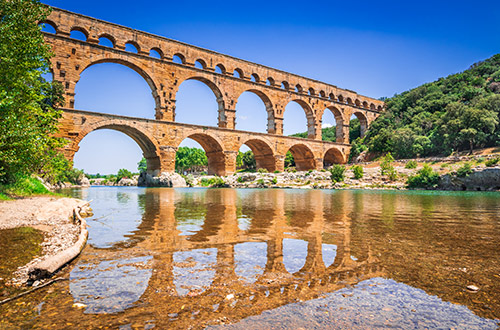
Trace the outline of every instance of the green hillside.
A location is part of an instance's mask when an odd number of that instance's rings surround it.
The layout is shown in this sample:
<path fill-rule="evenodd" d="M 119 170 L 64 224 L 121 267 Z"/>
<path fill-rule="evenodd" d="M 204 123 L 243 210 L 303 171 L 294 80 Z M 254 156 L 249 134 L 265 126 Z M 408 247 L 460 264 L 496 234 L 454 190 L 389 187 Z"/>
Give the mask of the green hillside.
<path fill-rule="evenodd" d="M 478 148 L 496 146 L 500 144 L 500 127 L 499 123 L 500 103 L 500 53 L 486 60 L 475 64 L 466 71 L 440 79 L 395 96 L 386 100 L 387 111 L 373 122 L 365 138 L 356 142 L 365 144 L 371 152 L 380 153 L 392 152 L 396 158 L 409 158 L 419 156 L 448 155 L 455 151 L 472 150 Z"/>

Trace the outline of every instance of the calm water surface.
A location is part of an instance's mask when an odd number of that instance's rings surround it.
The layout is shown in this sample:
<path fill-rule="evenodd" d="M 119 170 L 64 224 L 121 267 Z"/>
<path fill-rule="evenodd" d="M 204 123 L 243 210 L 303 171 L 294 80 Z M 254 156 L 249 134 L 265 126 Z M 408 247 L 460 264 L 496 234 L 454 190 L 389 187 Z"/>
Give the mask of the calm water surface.
<path fill-rule="evenodd" d="M 194 189 L 93 187 L 69 191 L 73 196 L 89 200 L 95 215 L 88 220 L 90 234 L 88 244 L 82 255 L 60 275 L 70 279 L 0 307 L 0 328 L 92 329 L 96 328 L 141 329 L 193 328 L 268 329 L 428 329 L 497 329 L 500 313 L 500 193 L 470 193 L 249 189 Z M 480 288 L 474 293 L 465 289 L 472 284 Z"/>

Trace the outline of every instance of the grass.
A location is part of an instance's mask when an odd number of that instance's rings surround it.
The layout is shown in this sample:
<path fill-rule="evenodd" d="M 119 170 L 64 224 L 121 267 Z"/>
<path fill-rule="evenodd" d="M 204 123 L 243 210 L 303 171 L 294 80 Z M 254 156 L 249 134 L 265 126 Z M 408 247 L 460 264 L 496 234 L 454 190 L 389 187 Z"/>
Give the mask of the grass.
<path fill-rule="evenodd" d="M 32 177 L 26 176 L 22 176 L 17 179 L 14 183 L 5 185 L 0 185 L 0 200 L 9 200 L 18 197 L 25 197 L 35 195 L 56 195 L 51 192 L 37 179 Z"/>

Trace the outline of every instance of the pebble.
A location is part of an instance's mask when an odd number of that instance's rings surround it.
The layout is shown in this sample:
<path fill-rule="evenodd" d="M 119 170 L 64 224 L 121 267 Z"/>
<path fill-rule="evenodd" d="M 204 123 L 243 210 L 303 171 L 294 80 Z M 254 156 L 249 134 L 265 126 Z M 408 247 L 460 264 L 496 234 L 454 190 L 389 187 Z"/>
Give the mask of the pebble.
<path fill-rule="evenodd" d="M 480 289 L 477 286 L 473 285 L 468 285 L 467 288 L 468 291 L 472 292 L 476 292 Z"/>
<path fill-rule="evenodd" d="M 80 303 L 74 303 L 72 306 L 72 307 L 77 308 L 83 308 L 87 307 L 87 305 Z"/>

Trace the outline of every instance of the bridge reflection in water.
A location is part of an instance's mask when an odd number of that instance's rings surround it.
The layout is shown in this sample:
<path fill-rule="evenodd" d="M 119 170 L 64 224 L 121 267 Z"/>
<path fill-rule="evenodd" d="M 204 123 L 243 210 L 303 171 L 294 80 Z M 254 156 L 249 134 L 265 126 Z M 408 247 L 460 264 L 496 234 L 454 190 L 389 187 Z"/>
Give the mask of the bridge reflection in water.
<path fill-rule="evenodd" d="M 56 292 L 45 297 L 41 315 L 29 324 L 40 328 L 61 327 L 76 320 L 87 328 L 106 326 L 177 328 L 202 328 L 207 325 L 230 321 L 234 322 L 291 303 L 310 300 L 356 284 L 366 279 L 386 277 L 423 290 L 444 300 L 465 305 L 481 317 L 498 318 L 499 284 L 494 277 L 500 270 L 495 262 L 500 256 L 496 243 L 500 238 L 500 234 L 496 229 L 500 223 L 500 200 L 494 194 L 415 193 L 297 190 L 122 188 L 79 189 L 76 196 L 94 200 L 92 206 L 96 215 L 89 221 L 90 243 L 70 273 L 70 284 L 58 284 Z M 472 297 L 459 288 L 464 288 L 472 281 L 483 284 L 481 291 Z M 71 308 L 74 301 L 87 306 L 82 310 Z M 460 271 L 466 264 L 467 272 Z"/>

